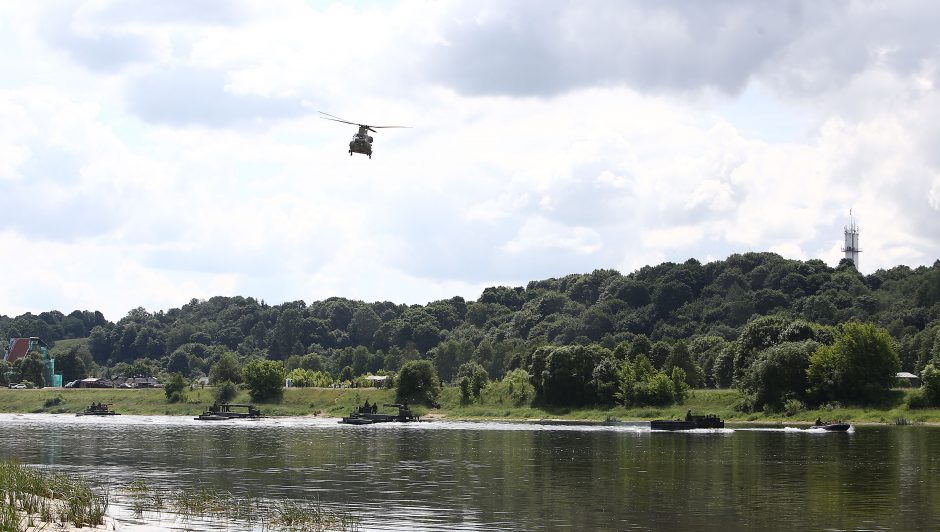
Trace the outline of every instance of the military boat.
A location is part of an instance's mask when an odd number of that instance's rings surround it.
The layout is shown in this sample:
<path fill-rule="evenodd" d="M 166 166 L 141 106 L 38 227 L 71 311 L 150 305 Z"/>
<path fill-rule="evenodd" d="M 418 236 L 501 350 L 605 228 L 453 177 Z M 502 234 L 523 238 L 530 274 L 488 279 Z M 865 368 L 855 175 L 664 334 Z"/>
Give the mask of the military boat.
<path fill-rule="evenodd" d="M 822 421 L 817 419 L 816 423 L 808 429 L 813 430 L 823 430 L 833 432 L 843 432 L 848 431 L 851 427 L 850 423 L 845 423 L 840 421 L 836 422 Z"/>
<path fill-rule="evenodd" d="M 92 404 L 86 407 L 84 411 L 76 414 L 78 416 L 86 416 L 90 415 L 97 416 L 106 416 L 121 415 L 109 408 L 113 404 L 97 403 L 93 402 Z"/>
<path fill-rule="evenodd" d="M 724 421 L 714 414 L 702 415 L 692 415 L 691 410 L 687 412 L 685 419 L 669 420 L 656 420 L 650 421 L 650 426 L 651 430 L 666 430 L 671 431 L 701 429 L 715 429 L 724 428 Z"/>
<path fill-rule="evenodd" d="M 239 404 L 223 403 L 221 404 L 214 404 L 208 407 L 207 410 L 194 419 L 206 421 L 220 421 L 238 419 L 260 419 L 262 416 L 261 412 L 251 404 Z"/>
<path fill-rule="evenodd" d="M 341 419 L 340 423 L 358 425 L 388 422 L 406 422 L 419 421 L 419 417 L 413 413 L 407 403 L 401 404 L 383 404 L 384 407 L 397 408 L 398 410 L 397 414 L 378 413 L 378 403 L 370 405 L 367 400 L 364 405 L 358 407 L 348 416 Z"/>

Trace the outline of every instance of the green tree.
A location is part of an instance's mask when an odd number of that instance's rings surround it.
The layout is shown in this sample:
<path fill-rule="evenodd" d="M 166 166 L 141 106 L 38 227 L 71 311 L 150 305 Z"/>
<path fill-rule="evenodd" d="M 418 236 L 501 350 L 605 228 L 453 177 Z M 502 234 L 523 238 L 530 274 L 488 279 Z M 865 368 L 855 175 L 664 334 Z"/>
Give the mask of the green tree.
<path fill-rule="evenodd" d="M 682 403 L 687 398 L 689 386 L 686 381 L 687 377 L 685 371 L 680 367 L 677 366 L 673 368 L 670 376 L 672 383 L 674 398 L 675 402 Z"/>
<path fill-rule="evenodd" d="M 636 373 L 634 369 L 634 363 L 627 360 L 620 363 L 617 373 L 617 383 L 618 387 L 615 393 L 615 397 L 621 404 L 629 406 L 635 401 Z"/>
<path fill-rule="evenodd" d="M 355 379 L 355 374 L 351 366 L 347 365 L 340 370 L 338 380 L 341 382 L 351 382 Z"/>
<path fill-rule="evenodd" d="M 535 394 L 534 388 L 530 382 L 530 376 L 524 369 L 515 369 L 508 372 L 504 377 L 502 382 L 506 387 L 510 397 L 514 404 L 518 406 L 527 402 L 533 398 Z"/>
<path fill-rule="evenodd" d="M 872 324 L 845 323 L 832 346 L 821 346 L 811 357 L 808 373 L 810 384 L 815 398 L 820 401 L 830 400 L 851 401 L 875 401 L 883 397 L 884 393 L 894 385 L 900 366 L 900 360 L 892 339 L 888 333 Z"/>
<path fill-rule="evenodd" d="M 592 383 L 594 368 L 604 356 L 612 357 L 612 353 L 608 350 L 595 345 L 590 346 L 572 345 L 551 348 L 547 358 L 541 380 L 542 382 L 543 398 L 547 403 L 557 405 L 583 405 L 593 402 L 596 396 Z"/>
<path fill-rule="evenodd" d="M 940 370 L 932 363 L 926 365 L 921 373 L 922 381 L 922 389 L 928 404 L 932 406 L 940 406 Z"/>
<path fill-rule="evenodd" d="M 430 361 L 424 360 L 408 361 L 401 369 L 398 376 L 397 392 L 396 394 L 399 401 L 405 401 L 429 403 L 435 400 L 439 392 L 437 373 Z"/>
<path fill-rule="evenodd" d="M 456 378 L 459 383 L 463 379 L 467 379 L 469 392 L 472 397 L 478 397 L 481 395 L 483 388 L 488 384 L 489 378 L 487 373 L 483 366 L 476 362 L 473 361 L 462 364 L 458 370 Z"/>
<path fill-rule="evenodd" d="M 15 369 L 19 364 L 16 380 L 19 382 L 27 381 L 39 388 L 46 386 L 44 375 L 45 366 L 41 357 L 38 352 L 31 352 L 24 357 L 17 360 L 14 364 Z"/>
<path fill-rule="evenodd" d="M 807 371 L 812 355 L 821 345 L 813 341 L 787 342 L 770 347 L 761 352 L 747 370 L 739 385 L 745 396 L 747 407 L 753 411 L 768 407 L 774 411 L 780 411 L 788 399 L 805 399 L 809 383 Z"/>
<path fill-rule="evenodd" d="M 283 364 L 279 361 L 260 359 L 253 359 L 246 364 L 243 369 L 243 380 L 249 389 L 249 394 L 253 400 L 258 402 L 280 398 L 285 380 L 285 370 Z"/>
<path fill-rule="evenodd" d="M 592 381 L 595 392 L 596 401 L 602 405 L 613 405 L 616 399 L 616 395 L 619 388 L 619 369 L 623 363 L 612 357 L 604 357 L 595 367 L 592 373 Z"/>
<path fill-rule="evenodd" d="M 301 354 L 304 352 L 297 353 L 293 352 L 300 339 L 300 327 L 303 317 L 299 309 L 292 307 L 288 307 L 279 314 L 275 325 L 273 341 L 271 347 L 271 356 L 276 359 L 284 359 L 293 354 Z"/>
<path fill-rule="evenodd" d="M 230 381 L 223 381 L 217 384 L 214 394 L 214 401 L 220 404 L 229 402 L 237 396 L 237 388 L 236 384 Z"/>
<path fill-rule="evenodd" d="M 442 342 L 432 349 L 431 354 L 439 377 L 445 382 L 449 382 L 454 379 L 455 374 L 460 366 L 470 360 L 474 350 L 474 346 L 469 342 L 465 340 L 456 340 L 450 339 Z"/>
<path fill-rule="evenodd" d="M 670 354 L 666 360 L 663 368 L 667 373 L 671 373 L 674 368 L 681 368 L 685 374 L 687 387 L 698 388 L 704 383 L 704 373 L 701 367 L 692 359 L 692 355 L 687 344 L 683 341 L 679 341 L 674 345 Z"/>
<path fill-rule="evenodd" d="M 635 404 L 642 405 L 650 405 L 663 406 L 671 404 L 675 402 L 675 391 L 672 379 L 662 371 L 656 371 L 649 379 L 642 382 L 638 380 L 635 390 Z"/>
<path fill-rule="evenodd" d="M 209 373 L 210 382 L 214 384 L 225 382 L 231 382 L 237 384 L 242 382 L 242 369 L 237 357 L 233 352 L 225 351 L 212 366 Z"/>
<path fill-rule="evenodd" d="M 63 384 L 86 377 L 86 372 L 85 363 L 79 355 L 77 347 L 73 347 L 67 352 L 55 358 L 55 370 L 62 375 Z"/>
<path fill-rule="evenodd" d="M 185 399 L 185 393 L 186 383 L 181 373 L 177 372 L 172 374 L 164 385 L 164 390 L 168 401 L 172 403 L 181 402 Z"/>

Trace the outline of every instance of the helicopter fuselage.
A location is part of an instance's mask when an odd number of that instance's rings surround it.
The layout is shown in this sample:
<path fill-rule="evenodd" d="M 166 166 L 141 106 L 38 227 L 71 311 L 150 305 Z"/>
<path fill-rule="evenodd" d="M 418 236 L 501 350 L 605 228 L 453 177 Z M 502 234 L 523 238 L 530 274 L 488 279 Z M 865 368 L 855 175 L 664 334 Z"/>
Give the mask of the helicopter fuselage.
<path fill-rule="evenodd" d="M 366 154 L 371 159 L 372 149 L 372 144 L 373 138 L 366 133 L 360 130 L 361 131 L 354 135 L 349 145 L 349 152 L 350 156 L 354 153 Z"/>

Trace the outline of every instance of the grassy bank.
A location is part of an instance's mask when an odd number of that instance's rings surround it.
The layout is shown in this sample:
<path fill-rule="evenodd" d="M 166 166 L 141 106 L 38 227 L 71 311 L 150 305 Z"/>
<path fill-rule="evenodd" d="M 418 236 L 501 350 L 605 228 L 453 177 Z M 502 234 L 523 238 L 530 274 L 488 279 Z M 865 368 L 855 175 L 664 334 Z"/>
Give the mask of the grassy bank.
<path fill-rule="evenodd" d="M 682 417 L 689 408 L 698 413 L 714 413 L 731 422 L 811 422 L 818 417 L 825 419 L 841 419 L 857 423 L 882 423 L 895 424 L 899 421 L 914 423 L 940 423 L 940 408 L 909 410 L 905 400 L 912 390 L 894 390 L 881 404 L 860 406 L 847 405 L 799 412 L 789 417 L 782 414 L 744 413 L 736 410 L 741 398 L 735 390 L 694 390 L 684 404 L 667 407 L 562 408 L 533 405 L 529 402 L 517 405 L 504 396 L 485 395 L 483 399 L 462 405 L 458 388 L 445 388 L 440 397 L 441 409 L 430 411 L 425 408 L 416 408 L 419 414 L 452 419 L 495 419 L 518 420 L 553 419 L 601 421 L 610 419 L 625 420 L 641 420 Z M 162 389 L 137 390 L 121 389 L 55 389 L 21 390 L 0 389 L 0 412 L 19 413 L 78 413 L 92 402 L 112 403 L 114 410 L 123 414 L 156 415 L 198 415 L 212 402 L 213 388 L 189 390 L 183 403 L 168 403 Z M 289 416 L 322 415 L 333 417 L 345 416 L 356 405 L 366 401 L 382 404 L 394 402 L 394 391 L 381 389 L 296 389 L 285 389 L 282 401 L 259 405 L 262 411 L 267 416 Z M 251 402 L 246 392 L 241 391 L 233 402 Z"/>

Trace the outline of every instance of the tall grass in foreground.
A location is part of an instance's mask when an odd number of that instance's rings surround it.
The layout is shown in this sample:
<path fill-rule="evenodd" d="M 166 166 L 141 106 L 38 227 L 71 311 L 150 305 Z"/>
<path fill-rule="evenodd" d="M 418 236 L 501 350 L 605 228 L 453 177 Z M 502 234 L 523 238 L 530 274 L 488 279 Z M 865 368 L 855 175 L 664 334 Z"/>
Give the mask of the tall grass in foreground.
<path fill-rule="evenodd" d="M 27 467 L 11 461 L 0 461 L 0 532 L 20 532 L 37 521 L 44 523 L 72 524 L 77 527 L 90 526 L 102 524 L 108 508 L 108 496 L 94 493 L 85 481 L 39 468 Z"/>
<path fill-rule="evenodd" d="M 200 486 L 170 490 L 153 489 L 143 479 L 138 479 L 126 488 L 129 506 L 137 517 L 142 517 L 144 511 L 155 512 L 166 511 L 185 521 L 198 520 L 210 520 L 245 526 L 249 528 L 265 531 L 285 530 L 294 531 L 356 531 L 359 527 L 359 519 L 347 510 L 336 510 L 325 507 L 317 500 L 312 501 L 276 500 L 235 495 L 230 492 L 210 487 Z"/>

